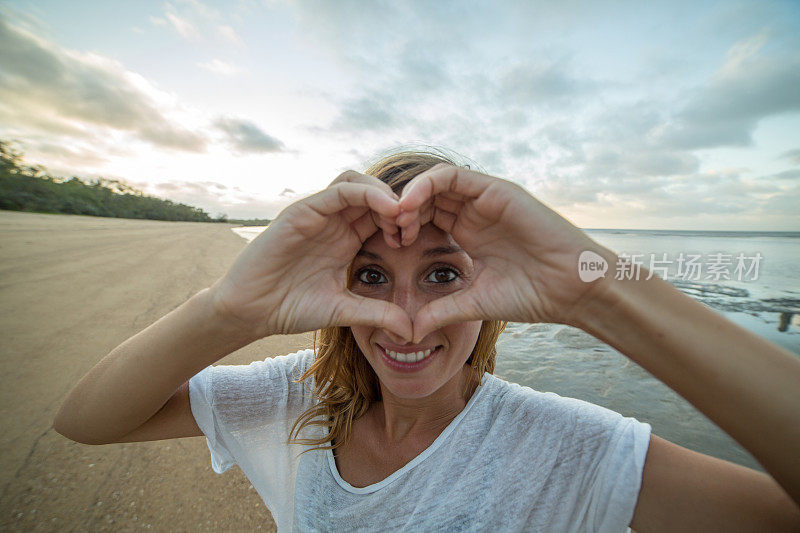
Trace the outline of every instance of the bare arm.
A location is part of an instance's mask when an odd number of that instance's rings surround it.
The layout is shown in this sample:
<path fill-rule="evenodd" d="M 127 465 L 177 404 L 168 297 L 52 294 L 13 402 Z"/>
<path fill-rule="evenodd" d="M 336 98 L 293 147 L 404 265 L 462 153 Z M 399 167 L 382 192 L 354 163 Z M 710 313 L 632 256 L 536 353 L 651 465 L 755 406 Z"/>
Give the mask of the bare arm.
<path fill-rule="evenodd" d="M 621 351 L 685 398 L 747 449 L 764 467 L 772 477 L 688 450 L 654 437 L 647 458 L 639 500 L 631 528 L 649 530 L 694 529 L 701 524 L 728 524 L 737 531 L 778 525 L 800 527 L 800 410 L 800 358 L 743 329 L 682 293 L 663 280 L 654 277 L 649 280 L 615 280 L 605 285 L 606 290 L 580 310 L 577 325 Z"/>
<path fill-rule="evenodd" d="M 800 509 L 772 477 L 764 473 L 682 447 L 652 434 L 643 471 L 641 488 L 630 527 L 638 533 L 651 532 L 723 531 L 728 532 L 793 532 L 800 531 Z"/>
<path fill-rule="evenodd" d="M 378 223 L 397 214 L 398 207 L 396 199 L 373 185 L 347 182 L 334 185 L 286 208 L 266 231 L 245 248 L 229 271 L 210 288 L 203 290 L 176 309 L 116 348 L 88 372 L 68 395 L 56 417 L 54 427 L 59 433 L 79 442 L 94 444 L 139 440 L 151 440 L 200 435 L 189 408 L 187 380 L 205 367 L 255 340 L 274 334 L 304 332 L 330 326 L 361 324 L 384 327 L 403 337 L 411 337 L 411 321 L 404 311 L 392 303 L 355 296 L 346 289 L 347 268 L 364 240 L 379 230 Z"/>
<path fill-rule="evenodd" d="M 211 301 L 209 289 L 205 289 L 186 302 L 113 350 L 85 375 L 66 398 L 54 421 L 54 429 L 68 438 L 87 444 L 100 444 L 130 440 L 153 440 L 199 434 L 188 406 L 188 389 L 184 386 L 189 378 L 207 366 L 255 340 L 245 336 L 239 326 L 216 311 Z M 158 413 L 162 424 L 156 419 L 149 429 L 151 438 L 130 435 Z M 152 431 L 159 426 L 160 431 Z"/>
<path fill-rule="evenodd" d="M 617 281 L 609 278 L 584 284 L 576 272 L 582 252 L 593 251 L 614 266 L 617 257 L 515 184 L 467 169 L 442 164 L 417 176 L 403 191 L 398 222 L 404 245 L 414 241 L 421 225 L 430 221 L 452 235 L 474 260 L 478 274 L 468 289 L 434 300 L 418 310 L 414 318 L 414 339 L 420 339 L 438 327 L 458 321 L 488 319 L 570 324 L 578 327 L 613 346 L 680 394 L 751 452 L 772 477 L 688 450 L 652 437 L 644 469 L 642 485 L 632 527 L 669 531 L 697 530 L 703 524 L 718 524 L 720 530 L 776 527 L 800 530 L 800 358 L 741 328 L 687 296 L 662 279 Z"/>

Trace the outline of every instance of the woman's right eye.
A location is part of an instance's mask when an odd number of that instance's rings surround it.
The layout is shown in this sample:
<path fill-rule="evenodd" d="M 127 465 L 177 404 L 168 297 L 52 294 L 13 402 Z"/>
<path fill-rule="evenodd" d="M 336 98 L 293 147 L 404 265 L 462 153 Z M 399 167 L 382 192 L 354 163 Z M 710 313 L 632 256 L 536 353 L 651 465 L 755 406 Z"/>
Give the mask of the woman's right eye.
<path fill-rule="evenodd" d="M 387 282 L 388 281 L 384 275 L 379 271 L 372 269 L 364 269 L 359 272 L 357 277 L 360 282 L 370 285 L 375 285 Z"/>

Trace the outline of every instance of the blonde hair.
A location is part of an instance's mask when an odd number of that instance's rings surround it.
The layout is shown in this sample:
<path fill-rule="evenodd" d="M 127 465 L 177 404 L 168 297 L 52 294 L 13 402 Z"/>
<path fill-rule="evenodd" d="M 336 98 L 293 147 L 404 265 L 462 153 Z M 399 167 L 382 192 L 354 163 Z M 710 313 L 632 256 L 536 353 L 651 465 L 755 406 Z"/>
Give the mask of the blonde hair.
<path fill-rule="evenodd" d="M 381 399 L 381 392 L 378 378 L 365 356 L 361 352 L 349 327 L 332 327 L 320 330 L 314 334 L 315 361 L 297 381 L 303 381 L 313 376 L 314 388 L 311 394 L 319 400 L 317 404 L 300 415 L 292 427 L 289 443 L 317 446 L 311 449 L 336 449 L 350 439 L 353 422 L 366 413 L 371 404 Z M 399 151 L 383 157 L 370 165 L 365 172 L 388 184 L 399 195 L 404 187 L 414 177 L 438 164 L 443 163 L 469 168 L 469 165 L 457 165 L 452 156 L 441 150 L 428 149 Z M 483 321 L 476 343 L 467 361 L 471 369 L 464 394 L 473 386 L 477 386 L 485 372 L 494 373 L 496 350 L 495 345 L 507 322 Z M 322 438 L 299 438 L 300 430 L 310 425 L 327 427 L 329 431 Z"/>

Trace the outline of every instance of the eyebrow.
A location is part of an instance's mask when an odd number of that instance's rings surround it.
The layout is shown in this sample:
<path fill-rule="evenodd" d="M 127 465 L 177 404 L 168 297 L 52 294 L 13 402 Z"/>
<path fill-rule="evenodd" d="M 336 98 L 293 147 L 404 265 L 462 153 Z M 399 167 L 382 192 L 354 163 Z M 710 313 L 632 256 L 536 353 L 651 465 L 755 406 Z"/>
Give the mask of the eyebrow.
<path fill-rule="evenodd" d="M 435 257 L 446 255 L 450 255 L 460 253 L 464 253 L 464 250 L 456 246 L 443 246 L 441 247 L 437 247 L 426 250 L 422 253 L 422 258 Z M 356 255 L 358 257 L 360 256 L 379 261 L 383 261 L 383 259 L 380 255 L 364 250 L 359 250 Z"/>
<path fill-rule="evenodd" d="M 423 258 L 430 257 L 437 257 L 443 255 L 448 255 L 460 253 L 464 253 L 463 249 L 457 246 L 445 246 L 443 247 L 437 247 L 424 251 L 422 255 Z"/>
<path fill-rule="evenodd" d="M 362 250 L 359 250 L 356 255 L 356 257 L 365 257 L 373 260 L 382 261 L 382 258 L 377 254 L 370 252 Z"/>

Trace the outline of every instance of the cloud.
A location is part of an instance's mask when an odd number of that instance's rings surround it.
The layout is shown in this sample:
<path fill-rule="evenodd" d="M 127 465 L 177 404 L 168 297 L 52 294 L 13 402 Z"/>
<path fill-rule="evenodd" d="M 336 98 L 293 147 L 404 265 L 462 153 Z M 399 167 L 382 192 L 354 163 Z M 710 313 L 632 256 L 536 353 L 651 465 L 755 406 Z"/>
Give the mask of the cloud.
<path fill-rule="evenodd" d="M 396 79 L 390 84 L 402 90 L 413 90 L 416 94 L 432 91 L 444 91 L 452 89 L 453 83 L 445 62 L 430 53 L 429 48 L 419 41 L 413 41 L 406 44 L 397 59 L 397 67 L 390 70 L 396 73 Z"/>
<path fill-rule="evenodd" d="M 199 39 L 200 33 L 194 24 L 172 12 L 167 12 L 165 15 L 167 21 L 180 36 L 188 40 L 194 41 Z"/>
<path fill-rule="evenodd" d="M 701 215 L 709 215 L 744 217 L 771 216 L 779 214 L 791 214 L 791 211 L 774 212 L 776 206 L 786 207 L 787 202 L 778 198 L 796 197 L 800 186 L 789 188 L 768 180 L 746 178 L 739 172 L 699 172 L 667 180 L 656 177 L 626 177 L 600 178 L 586 173 L 566 174 L 555 171 L 533 183 L 531 189 L 548 204 L 562 211 L 591 211 L 602 217 L 613 216 L 634 220 L 645 217 L 676 221 L 681 218 L 691 220 Z"/>
<path fill-rule="evenodd" d="M 591 91 L 596 88 L 593 82 L 572 76 L 566 62 L 555 62 L 551 63 L 534 61 L 529 59 L 509 65 L 503 65 L 489 77 L 500 81 L 491 84 L 493 90 L 489 92 L 491 98 L 495 98 L 505 104 L 512 104 L 524 106 L 539 105 L 552 105 L 569 103 L 574 97 Z"/>
<path fill-rule="evenodd" d="M 220 130 L 226 134 L 227 141 L 236 149 L 241 152 L 248 152 L 252 153 L 265 152 L 277 152 L 284 151 L 284 143 L 262 131 L 257 125 L 252 122 L 247 120 L 223 117 L 216 121 L 215 126 Z"/>
<path fill-rule="evenodd" d="M 244 46 L 244 42 L 234 29 L 228 25 L 221 25 L 217 27 L 217 33 L 222 39 L 238 46 L 242 47 Z"/>
<path fill-rule="evenodd" d="M 597 176 L 610 176 L 614 177 L 627 176 L 668 176 L 689 174 L 698 170 L 699 166 L 699 159 L 691 154 L 659 149 L 647 149 L 639 146 L 637 151 L 619 150 L 606 146 L 603 151 L 589 156 L 584 169 L 587 174 Z"/>
<path fill-rule="evenodd" d="M 239 73 L 241 69 L 234 65 L 218 59 L 214 59 L 210 61 L 197 63 L 198 66 L 214 74 L 227 77 L 233 76 Z"/>
<path fill-rule="evenodd" d="M 700 149 L 727 146 L 752 146 L 752 135 L 759 122 L 765 118 L 783 113 L 800 111 L 800 54 L 795 53 L 788 57 L 767 56 L 759 53 L 765 42 L 765 37 L 761 34 L 738 43 L 731 48 L 724 63 L 707 84 L 689 94 L 687 104 L 656 135 L 664 143 L 679 149 Z"/>
<path fill-rule="evenodd" d="M 394 98 L 388 94 L 376 92 L 362 97 L 347 100 L 341 105 L 338 117 L 334 120 L 331 129 L 357 132 L 383 130 L 399 125 L 401 119 L 393 104 Z"/>
<path fill-rule="evenodd" d="M 175 4 L 167 2 L 164 7 L 165 11 L 163 17 L 150 17 L 151 22 L 157 26 L 170 28 L 186 41 L 195 42 L 207 40 L 212 36 L 218 41 L 242 47 L 246 45 L 234 28 L 228 24 L 223 23 L 223 13 L 196 0 L 179 0 Z"/>
<path fill-rule="evenodd" d="M 793 164 L 800 165 L 800 148 L 796 148 L 798 149 L 789 150 L 782 153 L 778 158 L 787 159 Z"/>
<path fill-rule="evenodd" d="M 511 142 L 508 148 L 508 152 L 512 157 L 516 158 L 520 158 L 532 157 L 537 155 L 537 151 L 531 147 L 529 142 L 521 141 L 515 141 Z"/>
<path fill-rule="evenodd" d="M 184 181 L 172 181 L 153 184 L 139 183 L 130 183 L 135 187 L 140 188 L 143 192 L 201 208 L 208 213 L 214 216 L 224 213 L 233 218 L 272 218 L 296 198 L 287 194 L 276 198 L 267 198 L 253 194 L 244 193 L 237 187 L 227 187 L 223 184 L 211 181 L 196 182 Z"/>
<path fill-rule="evenodd" d="M 64 144 L 56 144 L 47 141 L 43 141 L 29 144 L 31 149 L 25 152 L 34 155 L 43 154 L 47 154 L 49 163 L 47 168 L 55 174 L 60 174 L 61 169 L 68 168 L 79 168 L 86 165 L 93 166 L 99 165 L 109 160 L 96 150 L 87 147 L 79 146 L 73 146 L 69 147 Z M 34 158 L 29 156 L 30 160 Z"/>
<path fill-rule="evenodd" d="M 98 126 L 128 133 L 142 140 L 161 147 L 197 152 L 205 150 L 205 141 L 203 137 L 184 128 L 167 117 L 162 104 L 156 99 L 167 99 L 143 78 L 125 69 L 120 63 L 96 54 L 80 54 L 60 48 L 0 19 L 0 68 L 0 119 L 12 118 L 17 127 L 24 126 L 37 131 L 43 123 L 43 115 L 50 122 L 63 124 L 65 130 L 90 131 Z"/>
<path fill-rule="evenodd" d="M 787 180 L 800 179 L 800 169 L 791 169 L 777 173 L 770 176 L 771 179 Z"/>

